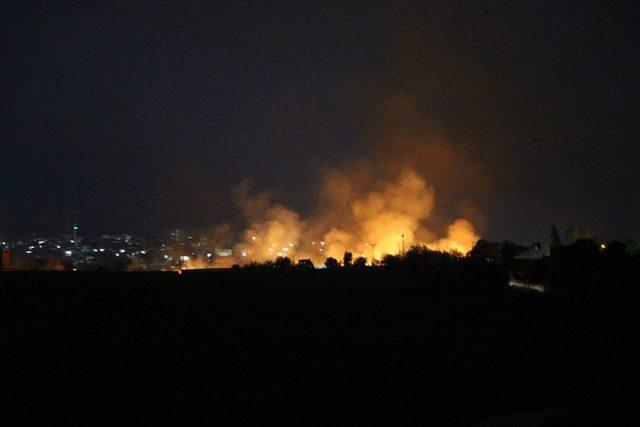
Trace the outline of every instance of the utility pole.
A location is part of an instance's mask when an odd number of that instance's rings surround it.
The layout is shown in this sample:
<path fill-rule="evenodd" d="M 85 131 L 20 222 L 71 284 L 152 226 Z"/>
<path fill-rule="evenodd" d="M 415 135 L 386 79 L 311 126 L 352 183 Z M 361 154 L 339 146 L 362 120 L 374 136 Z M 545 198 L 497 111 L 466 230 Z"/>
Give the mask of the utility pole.
<path fill-rule="evenodd" d="M 402 246 L 401 255 L 404 256 L 405 250 L 404 234 L 403 232 L 401 236 L 402 238 Z"/>
<path fill-rule="evenodd" d="M 372 248 L 372 267 L 375 263 L 375 248 L 376 244 L 374 243 L 371 244 Z"/>

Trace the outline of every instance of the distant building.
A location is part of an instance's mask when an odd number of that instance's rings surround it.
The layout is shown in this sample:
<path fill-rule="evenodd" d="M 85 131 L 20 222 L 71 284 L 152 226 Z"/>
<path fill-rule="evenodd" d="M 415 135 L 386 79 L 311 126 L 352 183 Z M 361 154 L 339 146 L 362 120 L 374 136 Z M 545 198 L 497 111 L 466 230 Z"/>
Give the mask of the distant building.
<path fill-rule="evenodd" d="M 233 255 L 233 250 L 231 249 L 215 249 L 215 252 L 218 257 L 228 257 Z"/>
<path fill-rule="evenodd" d="M 526 259 L 531 260 L 542 259 L 545 255 L 543 251 L 542 247 L 540 243 L 535 243 L 531 245 L 520 249 L 515 257 L 517 259 Z"/>
<path fill-rule="evenodd" d="M 11 264 L 10 259 L 10 250 L 7 248 L 2 248 L 1 250 L 2 252 L 0 258 L 0 271 L 10 271 L 15 269 L 15 266 Z"/>

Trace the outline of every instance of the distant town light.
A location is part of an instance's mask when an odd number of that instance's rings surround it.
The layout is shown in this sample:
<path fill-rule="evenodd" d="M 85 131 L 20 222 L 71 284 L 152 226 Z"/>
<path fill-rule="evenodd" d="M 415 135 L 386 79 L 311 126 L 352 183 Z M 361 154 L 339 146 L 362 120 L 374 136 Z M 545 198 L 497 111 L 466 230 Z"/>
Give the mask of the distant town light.
<path fill-rule="evenodd" d="M 25 253 L 30 254 L 33 252 L 31 250 L 27 250 L 26 252 L 25 250 Z"/>
<path fill-rule="evenodd" d="M 601 249 L 605 249 L 606 247 L 606 246 L 603 242 L 600 246 Z"/>
<path fill-rule="evenodd" d="M 70 256 L 74 253 L 70 250 L 67 250 L 64 252 L 65 256 Z"/>
<path fill-rule="evenodd" d="M 180 260 L 184 262 L 188 262 L 190 259 L 190 257 L 188 256 L 180 256 Z"/>
<path fill-rule="evenodd" d="M 100 248 L 99 250 L 100 252 L 104 252 L 106 250 L 104 248 Z"/>
<path fill-rule="evenodd" d="M 146 252 L 145 250 L 141 250 L 140 252 L 143 256 L 144 254 L 145 256 Z"/>
<path fill-rule="evenodd" d="M 124 249 L 120 249 L 119 252 L 121 253 L 125 253 L 125 250 Z"/>
<path fill-rule="evenodd" d="M 207 253 L 207 257 L 210 258 L 212 257 L 212 253 Z"/>

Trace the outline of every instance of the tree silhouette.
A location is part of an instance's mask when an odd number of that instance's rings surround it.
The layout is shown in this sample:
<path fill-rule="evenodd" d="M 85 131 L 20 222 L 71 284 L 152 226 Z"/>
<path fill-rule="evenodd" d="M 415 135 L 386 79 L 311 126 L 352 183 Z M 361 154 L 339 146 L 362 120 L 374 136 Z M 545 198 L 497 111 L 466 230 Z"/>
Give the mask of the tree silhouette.
<path fill-rule="evenodd" d="M 396 255 L 386 254 L 382 257 L 381 264 L 381 265 L 385 267 L 392 268 L 399 266 L 402 262 L 401 258 Z"/>
<path fill-rule="evenodd" d="M 309 259 L 300 259 L 297 264 L 296 267 L 302 269 L 314 269 L 314 265 L 312 261 Z"/>
<path fill-rule="evenodd" d="M 275 268 L 286 269 L 291 268 L 292 264 L 292 262 L 290 258 L 286 257 L 278 256 L 274 264 Z"/>
<path fill-rule="evenodd" d="M 353 258 L 353 254 L 350 252 L 345 252 L 343 258 L 343 266 L 347 267 L 352 265 Z"/>
<path fill-rule="evenodd" d="M 353 264 L 354 266 L 359 268 L 366 267 L 366 263 L 367 259 L 364 257 L 361 256 L 356 258 Z"/>
<path fill-rule="evenodd" d="M 340 266 L 340 264 L 338 260 L 332 257 L 328 257 L 330 258 L 327 258 L 324 264 L 326 267 L 327 268 L 332 269 L 339 268 Z"/>
<path fill-rule="evenodd" d="M 479 239 L 476 243 L 472 249 L 468 254 L 469 257 L 486 261 L 499 262 L 502 257 L 502 249 L 500 244 L 496 242 L 490 242 L 483 239 Z"/>
<path fill-rule="evenodd" d="M 563 246 L 563 244 L 558 231 L 557 227 L 554 225 L 552 225 L 550 239 L 550 246 L 553 247 L 558 247 Z"/>

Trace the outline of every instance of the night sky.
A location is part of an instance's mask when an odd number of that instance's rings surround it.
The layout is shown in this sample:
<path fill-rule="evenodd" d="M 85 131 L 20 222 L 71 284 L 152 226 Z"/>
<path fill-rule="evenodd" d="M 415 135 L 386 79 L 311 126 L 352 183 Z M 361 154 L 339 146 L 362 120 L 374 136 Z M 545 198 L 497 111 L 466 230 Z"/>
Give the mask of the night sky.
<path fill-rule="evenodd" d="M 482 213 L 481 233 L 488 238 L 546 242 L 550 225 L 587 227 L 603 238 L 640 238 L 640 149 L 638 145 L 639 7 L 632 2 L 510 2 L 488 8 L 442 2 L 437 5 L 377 2 L 233 2 L 217 9 L 207 2 L 24 2 L 0 4 L 0 234 L 61 231 L 67 217 L 76 217 L 85 233 L 163 231 L 177 226 L 205 227 L 234 217 L 229 190 L 243 178 L 251 175 L 259 188 L 275 190 L 281 202 L 305 214 L 314 207 L 320 172 L 328 166 L 345 165 L 373 151 L 377 106 L 400 93 L 416 100 L 419 112 L 442 127 L 453 150 L 473 159 L 483 185 L 462 182 L 455 191 Z M 444 200 L 448 189 L 435 187 Z"/>

